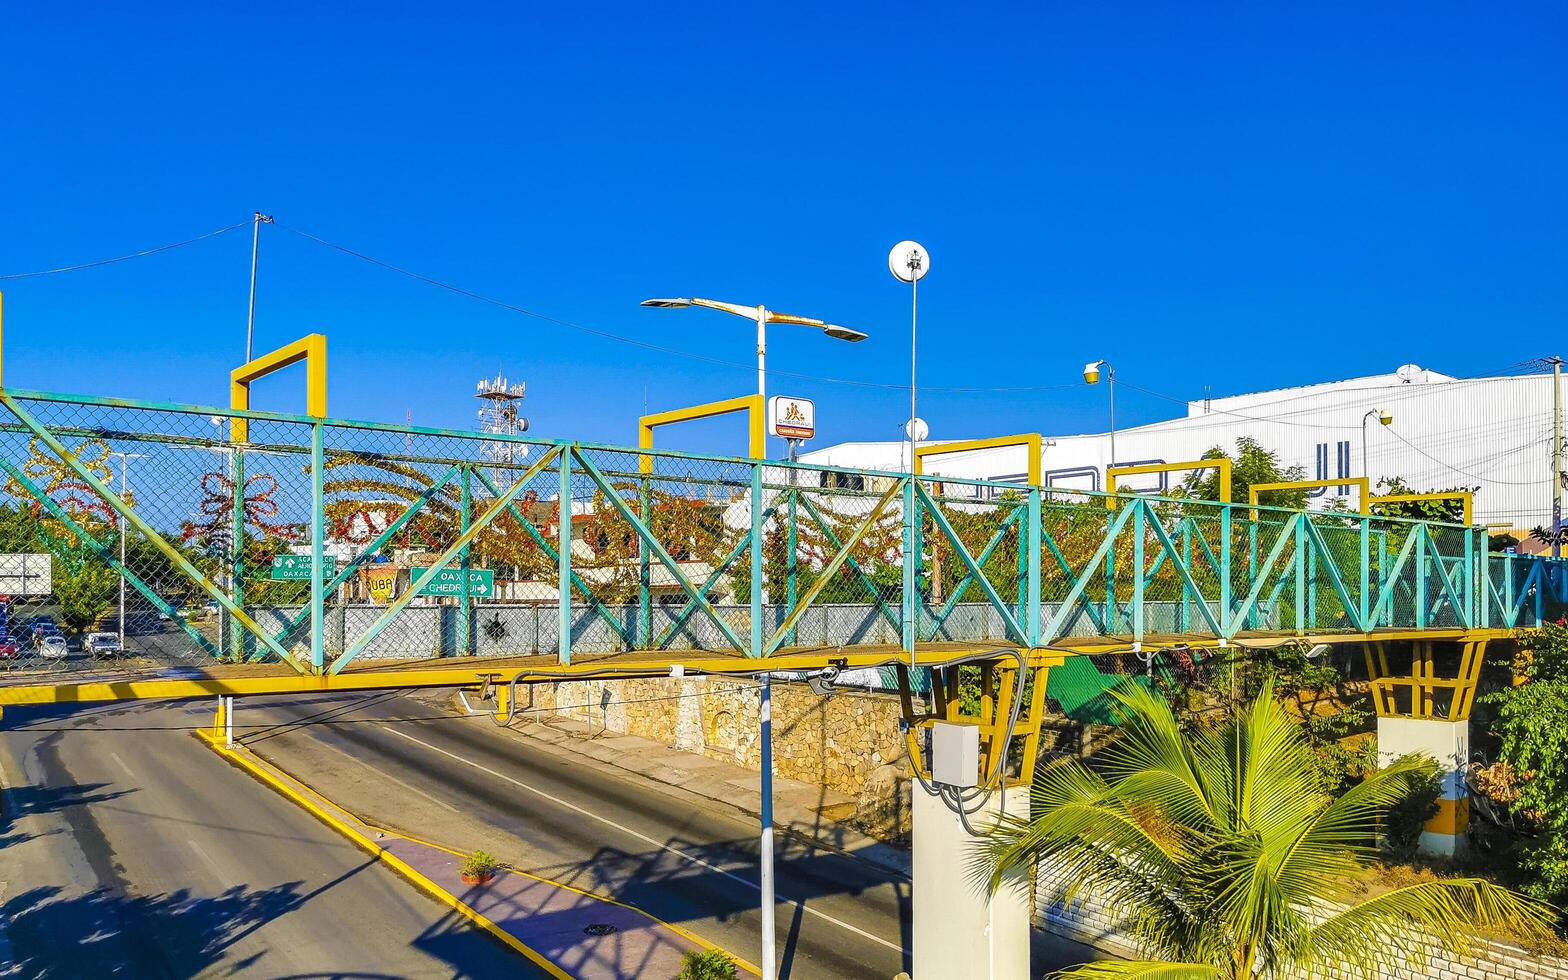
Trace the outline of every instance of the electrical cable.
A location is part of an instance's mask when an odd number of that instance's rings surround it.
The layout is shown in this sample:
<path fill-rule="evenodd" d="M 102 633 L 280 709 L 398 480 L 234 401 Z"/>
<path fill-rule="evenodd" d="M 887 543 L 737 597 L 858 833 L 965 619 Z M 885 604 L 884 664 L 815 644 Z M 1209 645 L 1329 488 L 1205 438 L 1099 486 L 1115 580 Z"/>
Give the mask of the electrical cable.
<path fill-rule="evenodd" d="M 1511 481 L 1479 476 L 1446 462 L 1427 452 L 1408 440 L 1401 434 L 1390 429 L 1390 433 L 1411 449 L 1431 461 L 1451 471 L 1481 482 L 1502 485 L 1525 486 L 1534 486 L 1544 481 L 1541 480 Z M 1533 447 L 1539 443 L 1529 443 L 1509 452 L 1520 451 Z"/>
<path fill-rule="evenodd" d="M 993 659 L 999 653 L 1011 654 L 1018 661 L 1019 677 L 1015 685 L 1014 698 L 1007 725 L 1001 738 L 992 744 L 1000 746 L 992 772 L 980 786 L 964 789 L 950 788 L 933 784 L 922 775 L 920 767 L 911 755 L 907 738 L 903 745 L 904 757 L 918 785 L 929 795 L 937 797 L 953 812 L 957 814 L 967 833 L 974 837 L 982 836 L 968 822 L 968 816 L 981 810 L 995 793 L 1001 792 L 1005 810 L 1005 787 L 1006 747 L 1010 744 L 1022 706 L 1024 679 L 1027 670 L 1026 659 L 1020 649 L 985 651 L 940 665 L 941 669 L 956 669 L 972 661 Z M 902 661 L 895 658 L 888 662 L 902 665 Z M 972 801 L 976 804 L 972 808 L 966 805 Z M 1044 649 L 1056 649 L 1047 645 Z"/>
<path fill-rule="evenodd" d="M 24 273 L 0 274 L 0 281 L 17 280 L 85 270 L 100 267 L 179 248 L 227 233 L 250 224 L 251 218 L 187 240 L 158 246 L 120 256 L 73 265 Z"/>
<path fill-rule="evenodd" d="M 652 351 L 699 361 L 719 366 L 755 371 L 755 366 L 636 339 L 542 313 L 410 270 L 277 221 L 277 226 L 305 239 L 406 277 L 495 307 L 612 341 Z M 772 376 L 867 388 L 909 391 L 909 385 L 865 381 L 824 376 L 766 368 L 765 374 Z M 1011 392 L 1037 392 L 1087 387 L 1085 381 L 1055 385 L 1004 387 L 952 387 L 921 385 L 922 390 L 956 393 Z"/>

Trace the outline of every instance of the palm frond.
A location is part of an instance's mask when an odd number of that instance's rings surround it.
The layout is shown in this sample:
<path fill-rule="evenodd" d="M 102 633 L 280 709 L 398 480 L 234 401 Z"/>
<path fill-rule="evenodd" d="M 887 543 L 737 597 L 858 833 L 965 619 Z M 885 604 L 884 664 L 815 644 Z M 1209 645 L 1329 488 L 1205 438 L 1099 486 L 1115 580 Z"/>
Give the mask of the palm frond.
<path fill-rule="evenodd" d="M 1119 806 L 1088 801 L 1059 807 L 1024 824 L 1005 822 L 978 843 L 993 863 L 991 882 L 993 890 L 1005 877 L 1028 869 L 1036 860 L 1045 862 L 1082 852 L 1109 852 L 1124 856 L 1126 861 L 1153 869 L 1178 870 L 1179 851 L 1167 850 L 1168 842 L 1151 832 L 1149 827 Z"/>
<path fill-rule="evenodd" d="M 1347 968 L 1369 977 L 1379 968 L 1410 961 L 1423 968 L 1431 939 L 1456 956 L 1471 956 L 1479 930 L 1507 928 L 1511 934 L 1548 934 L 1557 914 L 1552 907 L 1481 879 L 1450 879 L 1420 883 L 1391 891 L 1332 914 L 1299 936 L 1289 952 L 1293 963 L 1311 975 L 1326 976 Z"/>
<path fill-rule="evenodd" d="M 1301 726 L 1274 701 L 1272 681 L 1266 681 L 1257 697 L 1232 724 L 1239 742 L 1236 772 L 1239 820 L 1254 828 L 1265 828 L 1288 822 L 1306 812 L 1304 804 L 1320 796 L 1311 774 L 1311 749 Z"/>
<path fill-rule="evenodd" d="M 1148 777 L 1152 774 L 1164 774 L 1158 800 L 1172 819 L 1192 825 L 1212 824 L 1222 819 L 1223 801 L 1214 799 L 1215 787 L 1191 751 L 1193 746 L 1184 733 L 1167 703 L 1140 685 L 1133 685 L 1112 692 L 1122 716 L 1118 739 L 1103 752 L 1103 768 L 1112 782 Z"/>
<path fill-rule="evenodd" d="M 1096 904 L 1112 928 L 1134 936 L 1146 953 L 1184 959 L 1204 926 L 1180 900 L 1179 880 L 1157 874 L 1106 852 L 1082 851 L 1065 860 L 1042 865 L 1045 873 L 1039 883 L 1039 897 L 1052 906 L 1069 909 L 1083 902 Z"/>
<path fill-rule="evenodd" d="M 1375 849 L 1377 821 L 1409 794 L 1414 785 L 1436 765 L 1428 758 L 1412 755 L 1400 758 L 1373 773 L 1321 809 L 1280 854 L 1277 874 L 1298 902 L 1310 898 L 1339 899 L 1347 892 L 1341 885 Z"/>

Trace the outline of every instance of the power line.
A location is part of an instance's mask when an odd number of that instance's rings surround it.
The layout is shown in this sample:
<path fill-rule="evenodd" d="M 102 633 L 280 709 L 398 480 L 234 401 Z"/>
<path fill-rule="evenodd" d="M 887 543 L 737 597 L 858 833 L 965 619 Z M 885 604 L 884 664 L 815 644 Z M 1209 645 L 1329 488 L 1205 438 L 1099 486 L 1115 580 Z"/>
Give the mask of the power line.
<path fill-rule="evenodd" d="M 542 313 L 401 267 L 279 222 L 277 226 L 310 241 L 431 286 L 512 312 L 616 342 L 652 351 L 726 367 L 755 371 L 755 366 L 636 339 Z M 922 385 L 923 390 L 956 393 L 1007 393 L 1052 391 L 1087 387 L 1085 382 L 1068 384 L 1006 387 L 962 387 Z M 858 387 L 908 391 L 909 385 L 873 382 L 767 369 L 767 375 Z"/>
<path fill-rule="evenodd" d="M 1390 429 L 1390 433 L 1411 449 L 1431 461 L 1451 471 L 1481 482 L 1502 485 L 1525 486 L 1535 486 L 1546 481 L 1540 480 L 1516 481 L 1502 480 L 1480 476 L 1455 466 L 1442 460 L 1420 448 L 1400 434 Z M 1511 451 L 1520 451 L 1532 447 L 1527 443 Z"/>
<path fill-rule="evenodd" d="M 85 263 L 31 272 L 0 275 L 0 281 L 14 280 L 45 276 L 91 269 L 151 255 L 182 247 L 227 233 L 250 224 L 250 218 L 187 240 L 166 244 L 119 256 Z"/>

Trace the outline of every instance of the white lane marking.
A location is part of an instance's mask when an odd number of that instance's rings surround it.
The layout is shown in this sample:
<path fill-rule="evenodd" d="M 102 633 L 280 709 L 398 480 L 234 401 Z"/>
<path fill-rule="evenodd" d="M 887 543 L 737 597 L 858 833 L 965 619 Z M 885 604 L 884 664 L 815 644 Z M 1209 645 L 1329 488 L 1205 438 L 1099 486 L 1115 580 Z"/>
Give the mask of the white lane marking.
<path fill-rule="evenodd" d="M 220 883 L 227 884 L 229 880 L 228 877 L 214 859 L 193 839 L 188 839 L 187 842 L 190 847 L 215 874 Z"/>
<path fill-rule="evenodd" d="M 638 839 L 660 850 L 668 852 L 683 860 L 701 867 L 760 892 L 760 885 L 725 870 L 679 849 L 660 842 L 653 838 L 619 824 L 603 816 L 551 795 L 537 788 L 390 727 L 383 726 L 384 731 L 406 739 L 444 756 L 488 774 Z M 897 952 L 903 953 L 903 947 L 781 894 L 776 894 L 778 900 L 798 907 L 804 912 L 836 925 Z"/>
<path fill-rule="evenodd" d="M 356 759 L 356 763 L 361 767 L 380 776 L 425 799 L 454 813 L 461 812 L 457 807 L 406 782 L 378 768 Z"/>
<path fill-rule="evenodd" d="M 111 758 L 127 776 L 134 780 L 136 779 L 135 774 L 119 755 L 112 751 L 109 753 Z"/>

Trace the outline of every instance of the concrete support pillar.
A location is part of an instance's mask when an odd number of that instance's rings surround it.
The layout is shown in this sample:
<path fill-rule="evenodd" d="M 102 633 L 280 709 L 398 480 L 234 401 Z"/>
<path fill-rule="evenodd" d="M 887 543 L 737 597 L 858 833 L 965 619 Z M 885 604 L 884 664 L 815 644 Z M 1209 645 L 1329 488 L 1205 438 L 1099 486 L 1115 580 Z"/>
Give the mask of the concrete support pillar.
<path fill-rule="evenodd" d="M 1437 761 L 1441 770 L 1442 787 L 1438 803 L 1439 811 L 1427 824 L 1421 835 L 1419 848 L 1422 853 L 1440 857 L 1455 857 L 1462 848 L 1469 819 L 1469 801 L 1464 771 L 1470 754 L 1468 720 L 1455 721 L 1401 717 L 1378 717 L 1378 747 L 1380 764 L 1386 764 L 1409 753 L 1424 753 Z"/>
<path fill-rule="evenodd" d="M 993 896 L 982 882 L 974 879 L 976 841 L 963 826 L 958 815 L 941 800 L 916 787 L 913 791 L 913 980 L 1025 980 L 1029 976 L 1030 890 L 1027 880 L 1004 884 Z M 989 802 L 967 820 L 979 832 L 992 825 L 1001 811 L 1002 794 L 993 794 Z M 1016 787 L 1005 794 L 1006 812 L 1018 816 L 1028 815 L 1028 787 Z"/>

